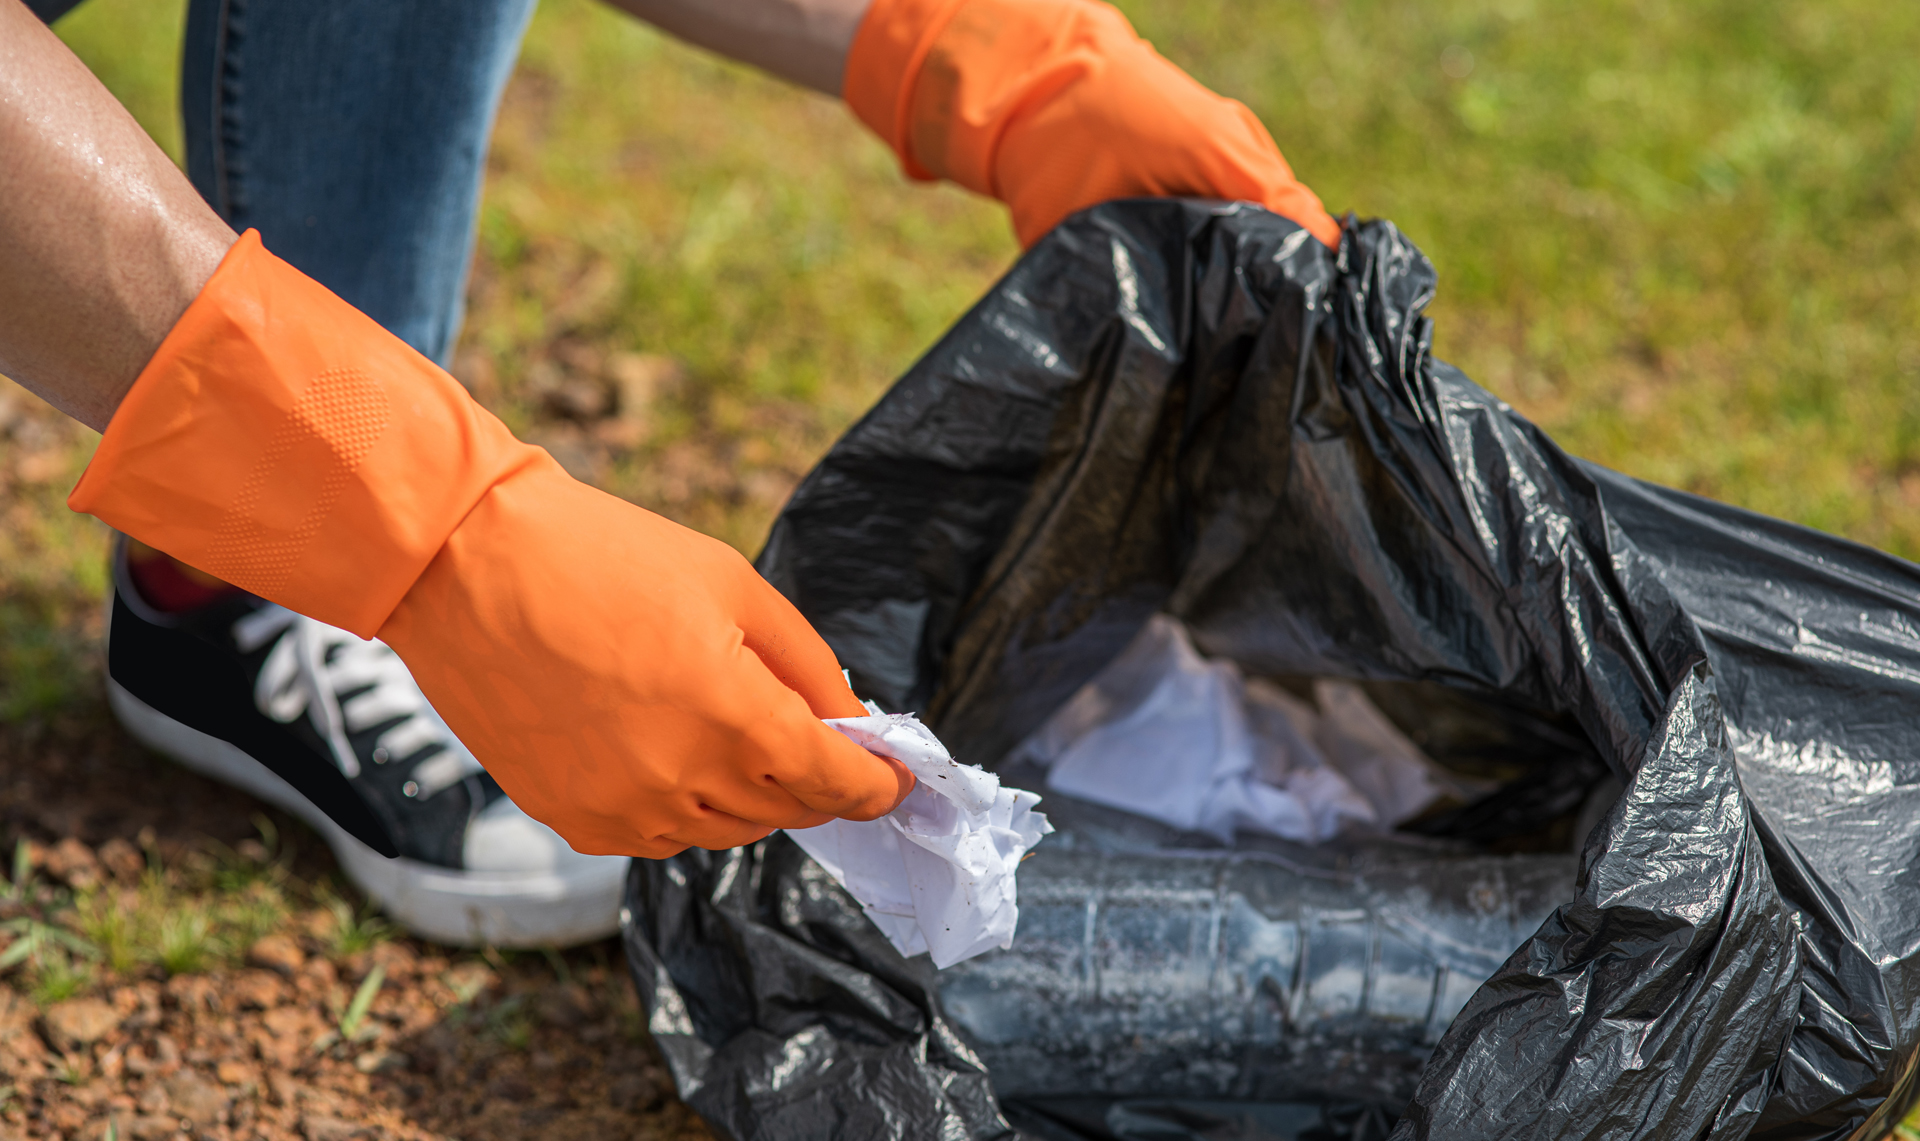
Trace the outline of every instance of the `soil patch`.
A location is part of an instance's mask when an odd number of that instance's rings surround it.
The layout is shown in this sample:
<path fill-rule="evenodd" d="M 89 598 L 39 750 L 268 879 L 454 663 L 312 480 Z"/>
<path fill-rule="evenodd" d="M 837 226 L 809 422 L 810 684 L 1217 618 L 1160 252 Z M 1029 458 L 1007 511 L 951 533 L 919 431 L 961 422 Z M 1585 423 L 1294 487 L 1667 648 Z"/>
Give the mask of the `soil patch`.
<path fill-rule="evenodd" d="M 0 894 L 0 924 L 14 958 L 0 989 L 0 1137 L 181 1138 L 349 1141 L 353 1139 L 708 1138 L 704 1125 L 673 1097 L 671 1082 L 650 1043 L 615 940 L 548 954 L 454 951 L 399 936 L 359 901 L 311 831 L 235 791 L 201 779 L 131 743 L 99 706 L 38 723 L 0 728 L 0 836 L 16 859 Z"/>

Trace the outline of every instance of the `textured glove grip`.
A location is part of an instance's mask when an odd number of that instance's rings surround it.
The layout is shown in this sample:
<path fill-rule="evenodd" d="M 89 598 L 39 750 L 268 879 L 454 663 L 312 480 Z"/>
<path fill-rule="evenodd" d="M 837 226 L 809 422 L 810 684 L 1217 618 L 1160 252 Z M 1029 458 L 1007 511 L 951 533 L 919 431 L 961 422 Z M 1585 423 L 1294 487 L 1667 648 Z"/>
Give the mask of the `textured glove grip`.
<path fill-rule="evenodd" d="M 477 405 L 449 375 L 346 303 L 265 250 L 251 230 L 238 241 L 147 365 L 114 416 L 68 504 L 186 563 L 299 612 L 369 637 L 377 631 L 454 529 L 491 485 L 540 456 Z"/>

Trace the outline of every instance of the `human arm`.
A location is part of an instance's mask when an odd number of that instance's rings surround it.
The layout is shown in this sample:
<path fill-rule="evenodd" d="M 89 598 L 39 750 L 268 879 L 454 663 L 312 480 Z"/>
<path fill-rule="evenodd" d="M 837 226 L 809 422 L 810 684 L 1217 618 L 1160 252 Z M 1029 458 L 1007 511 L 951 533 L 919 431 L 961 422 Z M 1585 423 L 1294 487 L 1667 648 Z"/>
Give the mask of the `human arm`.
<path fill-rule="evenodd" d="M 710 0 L 608 0 L 613 5 L 690 43 L 760 68 L 789 81 L 838 97 L 847 54 L 870 0 L 733 0 L 717 3 Z"/>
<path fill-rule="evenodd" d="M 0 360 L 7 371 L 105 434 L 70 503 L 154 548 L 284 606 L 395 647 L 440 714 L 520 805 L 583 851 L 663 857 L 686 846 L 733 847 L 772 830 L 885 813 L 911 788 L 911 777 L 823 726 L 819 718 L 862 714 L 827 647 L 787 602 L 728 547 L 570 479 L 543 451 L 520 443 L 440 369 L 246 235 L 236 240 L 110 98 L 16 0 L 0 0 Z"/>
<path fill-rule="evenodd" d="M 1327 246 L 1338 245 L 1340 228 L 1313 193 L 1298 181 L 1264 126 L 1245 106 L 1207 90 L 1141 40 L 1117 9 L 1095 0 L 735 0 L 719 4 L 688 0 L 609 0 L 681 38 L 824 92 L 842 95 L 856 114 L 890 146 L 913 177 L 945 178 L 1008 203 L 1021 243 L 1030 244 L 1068 214 L 1101 201 L 1130 196 L 1199 196 L 1256 202 L 1301 224 Z"/>
<path fill-rule="evenodd" d="M 19 0 L 0 0 L 0 166 L 0 371 L 95 430 L 101 431 L 147 361 L 236 238 L 140 127 L 59 40 Z"/>

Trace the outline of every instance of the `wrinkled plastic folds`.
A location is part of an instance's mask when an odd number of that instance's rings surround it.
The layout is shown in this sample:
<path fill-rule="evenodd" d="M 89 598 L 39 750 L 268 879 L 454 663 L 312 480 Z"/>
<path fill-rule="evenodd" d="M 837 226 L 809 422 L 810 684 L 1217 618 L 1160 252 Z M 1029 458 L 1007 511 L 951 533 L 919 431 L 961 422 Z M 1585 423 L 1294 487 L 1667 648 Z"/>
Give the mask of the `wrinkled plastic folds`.
<path fill-rule="evenodd" d="M 871 821 L 836 819 L 809 829 L 789 829 L 787 834 L 856 899 L 871 920 L 903 955 L 930 954 L 935 967 L 946 967 L 993 948 L 1008 948 L 1018 921 L 1017 872 L 1022 858 L 1052 827 L 1036 809 L 1038 794 L 1002 786 L 996 774 L 955 762 L 936 736 L 910 714 L 878 714 L 864 717 L 828 719 L 825 723 L 869 751 L 901 761 L 916 776 L 916 787 L 887 815 Z"/>
<path fill-rule="evenodd" d="M 1571 458 L 1500 401 L 1430 354 L 1433 267 L 1387 222 L 1350 225 L 1336 255 L 1288 221 L 1247 206 L 1132 200 L 1082 212 L 1049 234 L 822 460 L 780 518 L 759 563 L 884 708 L 918 711 L 959 758 L 993 766 L 1164 611 L 1185 623 L 1200 650 L 1257 677 L 1345 677 L 1384 692 L 1451 694 L 1461 710 L 1431 719 L 1477 732 L 1475 708 L 1518 710 L 1521 767 L 1483 800 L 1319 864 L 1281 846 L 1194 855 L 1191 838 L 1141 836 L 1109 811 L 1047 799 L 1060 835 L 1040 844 L 1021 876 L 1028 911 L 1013 945 L 943 973 L 898 955 L 839 887 L 787 840 L 634 864 L 625 940 L 654 1034 L 688 1102 L 731 1138 L 1373 1137 L 1396 1115 L 1395 1138 L 1878 1138 L 1913 1100 L 1920 982 L 1920 568 L 1847 542 L 1623 477 Z M 1476 854 L 1523 822 L 1572 810 L 1608 772 L 1625 787 L 1554 891 L 1552 857 Z M 999 994 L 1032 995 L 1026 1030 L 983 1014 Z M 1499 870 L 1484 901 L 1501 922 L 1477 924 L 1473 883 Z M 1206 1064 L 1146 1071 L 1127 1059 L 1182 1054 Z M 1456 1008 L 1448 978 L 1487 974 Z M 1340 979 L 1315 976 L 1327 960 L 1355 965 Z"/>

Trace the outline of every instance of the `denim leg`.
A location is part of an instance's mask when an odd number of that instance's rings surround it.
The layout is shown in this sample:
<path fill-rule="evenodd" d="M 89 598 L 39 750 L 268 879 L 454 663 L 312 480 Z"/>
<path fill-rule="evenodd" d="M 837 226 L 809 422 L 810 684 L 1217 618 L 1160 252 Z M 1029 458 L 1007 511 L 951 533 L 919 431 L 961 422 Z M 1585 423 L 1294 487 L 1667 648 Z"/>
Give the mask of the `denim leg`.
<path fill-rule="evenodd" d="M 267 248 L 325 285 L 432 359 L 446 364 L 460 323 L 489 131 L 535 0 L 191 0 L 183 59 L 182 96 L 189 175 L 203 195 L 235 229 L 258 228 Z"/>
<path fill-rule="evenodd" d="M 45 22 L 50 24 L 79 4 L 81 0 L 26 0 L 28 8 Z"/>

